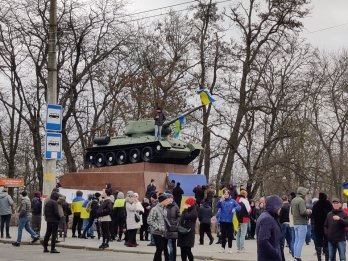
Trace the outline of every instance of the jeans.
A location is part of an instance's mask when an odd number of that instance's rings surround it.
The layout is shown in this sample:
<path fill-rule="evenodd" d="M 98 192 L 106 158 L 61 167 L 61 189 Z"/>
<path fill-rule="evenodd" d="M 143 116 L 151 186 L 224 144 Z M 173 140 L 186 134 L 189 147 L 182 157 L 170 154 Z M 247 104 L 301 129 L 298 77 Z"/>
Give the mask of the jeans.
<path fill-rule="evenodd" d="M 155 139 L 157 140 L 161 140 L 161 136 L 162 126 L 156 125 L 155 126 Z"/>
<path fill-rule="evenodd" d="M 295 232 L 294 227 L 290 227 L 291 239 L 291 244 L 289 246 L 291 253 L 292 256 L 294 256 L 294 250 L 295 236 Z"/>
<path fill-rule="evenodd" d="M 289 223 L 283 223 L 281 224 L 282 232 L 281 247 L 284 248 L 285 246 L 285 240 L 286 240 L 288 247 L 289 245 L 290 251 L 291 249 L 291 240 L 292 242 L 291 233 L 291 229 Z"/>
<path fill-rule="evenodd" d="M 240 223 L 239 226 L 236 240 L 237 242 L 237 249 L 239 250 L 243 250 L 244 248 L 245 237 L 247 232 L 247 228 L 248 224 L 246 223 Z"/>
<path fill-rule="evenodd" d="M 23 228 L 30 234 L 33 239 L 39 236 L 31 229 L 30 222 L 28 217 L 26 216 L 24 217 L 19 218 L 18 231 L 17 242 L 20 243 L 22 238 L 22 232 Z"/>
<path fill-rule="evenodd" d="M 344 241 L 334 242 L 330 242 L 329 240 L 328 244 L 329 252 L 329 260 L 332 261 L 336 261 L 336 255 L 337 249 L 339 254 L 340 260 L 341 261 L 346 261 L 346 242 Z"/>
<path fill-rule="evenodd" d="M 168 249 L 169 257 L 169 261 L 175 261 L 176 259 L 177 254 L 175 253 L 177 252 L 176 249 L 176 243 L 177 239 L 168 239 Z"/>
<path fill-rule="evenodd" d="M 311 241 L 312 237 L 311 232 L 312 230 L 311 225 L 307 225 L 307 231 L 305 239 L 305 240 L 308 245 Z"/>
<path fill-rule="evenodd" d="M 89 228 L 86 231 L 87 235 L 90 236 L 94 236 L 94 231 L 93 226 L 94 220 L 90 221 L 92 222 L 91 226 L 90 223 L 89 219 L 83 219 L 83 223 L 82 230 L 84 232 L 87 226 Z"/>
<path fill-rule="evenodd" d="M 301 256 L 302 249 L 305 239 L 307 232 L 307 225 L 294 225 L 295 234 L 294 251 L 293 256 L 296 258 L 300 258 Z"/>

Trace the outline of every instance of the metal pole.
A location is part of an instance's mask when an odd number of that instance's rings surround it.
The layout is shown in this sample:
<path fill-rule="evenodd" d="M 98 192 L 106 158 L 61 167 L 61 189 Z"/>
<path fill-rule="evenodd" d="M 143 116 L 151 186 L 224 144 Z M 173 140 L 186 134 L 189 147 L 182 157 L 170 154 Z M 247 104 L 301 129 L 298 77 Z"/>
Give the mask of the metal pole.
<path fill-rule="evenodd" d="M 48 74 L 47 91 L 46 104 L 57 104 L 57 72 L 56 49 L 57 20 L 57 0 L 50 0 L 49 19 L 49 24 L 48 47 Z M 44 163 L 43 186 L 43 200 L 50 196 L 53 189 L 56 185 L 56 159 L 45 159 Z M 44 218 L 42 217 L 41 227 L 41 231 L 45 230 L 44 225 Z"/>

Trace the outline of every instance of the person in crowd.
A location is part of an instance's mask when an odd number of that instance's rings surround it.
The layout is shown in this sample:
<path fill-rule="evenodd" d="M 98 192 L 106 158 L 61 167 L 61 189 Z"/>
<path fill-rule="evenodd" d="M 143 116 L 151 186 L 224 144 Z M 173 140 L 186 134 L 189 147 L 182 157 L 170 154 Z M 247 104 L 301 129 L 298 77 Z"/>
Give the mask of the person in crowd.
<path fill-rule="evenodd" d="M 258 202 L 258 204 L 256 208 L 255 215 L 256 215 L 256 219 L 261 215 L 264 210 L 265 205 L 265 201 L 263 197 L 261 197 Z"/>
<path fill-rule="evenodd" d="M 155 140 L 160 141 L 158 140 L 162 140 L 161 134 L 162 128 L 162 126 L 166 118 L 162 110 L 159 106 L 157 106 L 155 116 L 154 114 L 155 126 Z"/>
<path fill-rule="evenodd" d="M 271 195 L 266 199 L 265 209 L 257 220 L 256 228 L 257 250 L 257 261 L 285 261 L 285 257 L 282 253 L 280 244 L 282 235 L 281 228 L 278 219 L 279 214 L 283 205 L 280 197 L 276 195 Z"/>
<path fill-rule="evenodd" d="M 97 211 L 97 215 L 99 216 L 101 226 L 102 234 L 102 239 L 103 237 L 102 243 L 99 247 L 99 249 L 104 249 L 109 247 L 110 235 L 110 226 L 111 220 L 112 206 L 112 202 L 110 198 L 111 192 L 109 189 L 104 189 L 101 195 L 102 199 L 101 203 Z"/>
<path fill-rule="evenodd" d="M 237 217 L 239 224 L 236 241 L 237 241 L 237 251 L 240 252 L 246 252 L 245 247 L 245 239 L 247 231 L 247 229 L 249 221 L 249 215 L 251 212 L 251 208 L 249 202 L 247 198 L 247 191 L 242 189 L 240 193 L 239 197 L 237 201 L 241 207 L 240 211 L 238 211 L 237 216 Z"/>
<path fill-rule="evenodd" d="M 347 214 L 348 216 L 348 210 L 347 203 L 344 203 L 343 202 L 342 207 L 343 212 Z M 346 236 L 346 240 L 348 240 L 348 231 L 345 232 Z"/>
<path fill-rule="evenodd" d="M 279 217 L 279 221 L 281 225 L 282 230 L 281 245 L 282 252 L 284 252 L 285 242 L 286 241 L 290 249 L 291 241 L 291 237 L 290 220 L 289 218 L 290 204 L 288 200 L 288 196 L 287 195 L 283 195 L 282 198 L 283 205 L 281 209 Z"/>
<path fill-rule="evenodd" d="M 164 253 L 165 261 L 169 260 L 168 247 L 167 249 L 168 240 L 165 236 L 167 233 L 166 221 L 165 220 L 167 216 L 167 211 L 166 207 L 170 202 L 165 194 L 161 194 L 158 198 L 158 204 L 151 209 L 147 220 L 152 234 L 154 238 L 156 249 L 153 260 L 156 261 L 162 261 L 162 252 Z"/>
<path fill-rule="evenodd" d="M 36 232 L 36 234 L 40 235 L 41 224 L 42 208 L 41 193 L 40 191 L 36 191 L 35 193 L 34 191 L 34 195 L 31 202 L 31 208 L 32 214 L 31 225 L 32 229 Z"/>
<path fill-rule="evenodd" d="M 89 222 L 90 213 L 87 210 L 87 208 L 89 204 L 92 200 L 93 196 L 93 194 L 89 194 L 87 197 L 86 201 L 85 199 L 84 201 L 81 208 L 81 212 L 80 216 L 82 220 L 82 231 L 84 231 L 87 226 L 88 226 Z M 90 229 L 87 234 L 87 236 L 92 236 L 93 234 L 93 227 L 90 227 Z M 82 236 L 83 235 L 79 236 L 82 237 Z"/>
<path fill-rule="evenodd" d="M 126 214 L 124 192 L 119 192 L 113 206 L 113 219 L 115 223 L 115 233 L 118 234 L 118 238 L 117 241 L 120 242 L 122 241 L 122 236 L 124 232 L 126 220 Z"/>
<path fill-rule="evenodd" d="M 114 198 L 113 193 L 112 184 L 110 183 L 106 183 L 105 185 L 105 189 L 109 190 L 111 194 L 110 195 L 110 200 L 112 201 L 113 196 Z"/>
<path fill-rule="evenodd" d="M 12 207 L 14 203 L 13 199 L 12 198 L 7 192 L 7 188 L 3 188 L 2 192 L 0 192 L 0 204 L 1 228 L 1 238 L 5 237 L 4 236 L 4 227 L 6 232 L 6 237 L 7 239 L 11 239 L 10 232 L 10 223 L 12 211 Z"/>
<path fill-rule="evenodd" d="M 88 232 L 93 231 L 93 225 L 95 221 L 98 217 L 98 213 L 99 203 L 98 199 L 94 197 L 94 194 L 93 196 L 87 207 L 86 211 L 89 213 L 88 223 L 86 227 L 84 229 L 81 238 L 85 239 L 89 238 L 87 236 Z M 91 238 L 94 238 L 93 232 L 91 235 Z"/>
<path fill-rule="evenodd" d="M 235 200 L 230 197 L 230 191 L 228 190 L 224 190 L 223 196 L 222 196 L 217 204 L 216 208 L 220 209 L 220 224 L 222 247 L 220 252 L 224 253 L 225 252 L 226 240 L 227 237 L 228 241 L 228 249 L 229 247 L 228 253 L 232 253 L 232 241 L 234 237 L 233 219 L 233 215 L 237 212 L 235 211 L 240 211 L 241 207 Z"/>
<path fill-rule="evenodd" d="M 67 228 L 66 227 L 66 220 L 64 208 L 66 203 L 66 198 L 65 196 L 58 193 L 59 196 L 57 200 L 58 208 L 58 212 L 60 220 L 59 219 L 57 234 L 57 237 L 59 232 L 60 237 L 64 234 L 64 240 L 65 240 Z M 59 242 L 57 238 L 56 243 L 58 243 Z"/>
<path fill-rule="evenodd" d="M 203 201 L 204 196 L 203 189 L 202 191 L 202 186 L 200 185 L 196 185 L 193 190 L 197 206 L 200 206 L 202 199 Z"/>
<path fill-rule="evenodd" d="M 308 216 L 307 231 L 306 235 L 305 240 L 306 245 L 309 245 L 311 241 L 312 237 L 311 218 L 311 216 Z M 306 208 L 312 210 L 313 206 L 312 199 L 310 195 L 307 195 L 306 200 Z"/>
<path fill-rule="evenodd" d="M 331 212 L 329 212 L 326 218 L 324 225 L 324 232 L 328 240 L 329 258 L 330 261 L 336 261 L 336 253 L 338 250 L 340 261 L 346 261 L 346 248 L 345 229 L 348 225 L 348 215 L 342 211 L 342 204 L 339 198 L 333 198 L 332 201 L 333 208 Z"/>
<path fill-rule="evenodd" d="M 204 202 L 200 207 L 198 213 L 198 218 L 200 223 L 199 232 L 200 235 L 199 242 L 200 245 L 204 245 L 204 233 L 206 233 L 209 239 L 209 245 L 211 245 L 213 243 L 214 239 L 212 236 L 211 231 L 211 223 L 212 213 L 212 209 L 209 202 Z"/>
<path fill-rule="evenodd" d="M 182 195 L 184 194 L 183 188 L 182 190 L 180 182 L 177 182 L 176 186 L 173 191 L 173 195 L 175 203 L 176 203 L 180 210 L 180 208 L 182 199 Z"/>
<path fill-rule="evenodd" d="M 295 233 L 294 252 L 293 254 L 294 258 L 298 261 L 301 260 L 302 248 L 305 241 L 306 234 L 307 232 L 308 218 L 311 214 L 312 212 L 311 210 L 306 208 L 305 198 L 307 194 L 308 191 L 309 190 L 303 187 L 299 187 L 297 191 L 297 195 L 296 196 L 291 202 L 291 209 L 293 216 L 294 227 Z"/>
<path fill-rule="evenodd" d="M 126 210 L 126 215 L 127 237 L 126 246 L 129 247 L 137 247 L 136 236 L 137 231 L 141 226 L 140 210 L 139 210 L 137 202 L 138 202 L 137 198 L 134 192 L 129 192 L 127 197 L 126 200 L 126 206 L 125 204 Z"/>
<path fill-rule="evenodd" d="M 57 201 L 60 196 L 58 192 L 52 192 L 52 193 L 49 200 L 45 203 L 44 209 L 44 213 L 47 224 L 46 232 L 44 238 L 43 243 L 44 251 L 42 252 L 46 253 L 50 252 L 51 253 L 61 253 L 55 249 L 56 242 L 59 223 L 61 219 L 61 215 L 59 214 L 58 205 Z M 48 250 L 48 242 L 50 238 L 51 236 L 51 251 Z M 63 216 L 64 218 L 64 214 L 63 212 Z"/>
<path fill-rule="evenodd" d="M 215 195 L 215 190 L 213 185 L 209 185 L 209 187 L 208 185 L 204 191 L 204 196 L 203 200 L 204 202 L 208 202 L 210 205 L 212 207 L 214 195 Z"/>
<path fill-rule="evenodd" d="M 314 226 L 314 241 L 316 253 L 318 261 L 322 261 L 322 252 L 324 255 L 326 260 L 329 260 L 328 241 L 326 236 L 324 233 L 324 224 L 327 216 L 329 212 L 331 212 L 333 207 L 331 203 L 327 198 L 327 196 L 325 193 L 321 192 L 320 194 L 319 192 L 319 199 L 313 206 L 311 218 Z"/>
<path fill-rule="evenodd" d="M 141 203 L 144 210 L 144 212 L 142 215 L 142 224 L 140 228 L 140 241 L 147 241 L 149 240 L 148 235 L 149 237 L 149 232 L 148 230 L 149 226 L 147 222 L 148 215 L 150 211 L 151 207 L 149 199 L 145 197 L 143 200 L 143 202 Z"/>
<path fill-rule="evenodd" d="M 216 244 L 220 244 L 222 243 L 221 236 L 220 218 L 221 209 L 218 209 L 218 210 L 215 216 L 216 218 L 216 232 L 218 240 L 217 240 Z"/>
<path fill-rule="evenodd" d="M 150 180 L 152 181 L 148 184 L 147 189 L 145 195 L 149 200 L 153 194 L 157 192 L 156 189 L 155 180 L 153 179 Z"/>
<path fill-rule="evenodd" d="M 166 207 L 167 211 L 168 228 L 167 231 L 166 237 L 168 240 L 168 245 L 169 261 L 174 261 L 176 260 L 177 252 L 176 245 L 178 237 L 178 233 L 177 229 L 180 219 L 180 212 L 178 207 L 174 201 L 173 199 L 173 195 L 170 193 L 166 192 L 165 194 L 168 198 L 169 202 Z"/>
<path fill-rule="evenodd" d="M 20 195 L 21 195 L 21 202 L 20 207 L 18 213 L 19 220 L 18 227 L 18 233 L 16 242 L 12 243 L 13 246 L 19 247 L 21 242 L 23 227 L 30 234 L 32 239 L 32 243 L 34 243 L 39 240 L 39 235 L 34 232 L 30 225 L 31 213 L 31 202 L 26 191 L 22 191 Z"/>
<path fill-rule="evenodd" d="M 256 210 L 255 201 L 253 200 L 250 201 L 251 212 L 249 216 L 250 220 L 249 222 L 250 226 L 249 234 L 248 239 L 255 239 L 256 221 Z"/>
<path fill-rule="evenodd" d="M 135 220 L 139 223 L 140 227 L 140 229 L 143 225 L 143 219 L 144 209 L 142 204 L 143 203 L 139 201 L 139 194 L 135 192 L 134 194 L 134 198 L 136 199 L 134 199 L 136 206 L 136 213 L 137 215 L 140 219 L 138 222 L 137 219 Z M 136 242 L 134 243 L 137 245 L 139 245 Z"/>
<path fill-rule="evenodd" d="M 173 189 L 174 189 L 176 184 L 175 180 L 171 180 L 171 181 L 168 185 L 168 192 L 169 190 L 172 194 L 173 193 Z"/>
<path fill-rule="evenodd" d="M 290 203 L 289 216 L 289 223 L 291 234 L 291 243 L 289 247 L 289 252 L 291 253 L 292 257 L 294 256 L 294 252 L 295 234 L 294 223 L 292 211 L 291 206 L 291 201 L 296 197 L 296 193 L 295 192 L 291 192 L 288 198 Z"/>
<path fill-rule="evenodd" d="M 98 213 L 98 210 L 97 212 L 97 216 L 98 218 L 95 219 L 94 222 L 96 228 L 98 239 L 99 241 L 101 237 L 101 226 Z M 101 198 L 101 194 L 100 192 L 96 192 L 94 195 L 94 198 L 97 202 L 98 200 L 98 209 L 99 211 L 99 207 L 102 199 Z"/>
<path fill-rule="evenodd" d="M 82 207 L 84 200 L 82 191 L 76 191 L 76 197 L 72 200 L 71 207 L 71 211 L 73 215 L 72 233 L 72 237 L 75 238 L 77 237 L 76 234 L 76 229 L 77 231 L 78 237 L 82 237 L 81 236 L 82 222 L 81 215 Z"/>
<path fill-rule="evenodd" d="M 192 252 L 192 248 L 194 247 L 195 235 L 195 229 L 196 221 L 198 216 L 195 199 L 192 197 L 188 197 L 185 201 L 185 205 L 180 220 L 180 225 L 184 227 L 185 228 L 190 230 L 187 234 L 183 234 L 179 233 L 178 236 L 178 246 L 180 247 L 181 251 L 181 257 L 182 261 L 187 261 L 187 258 L 189 261 L 193 261 L 194 259 Z"/>

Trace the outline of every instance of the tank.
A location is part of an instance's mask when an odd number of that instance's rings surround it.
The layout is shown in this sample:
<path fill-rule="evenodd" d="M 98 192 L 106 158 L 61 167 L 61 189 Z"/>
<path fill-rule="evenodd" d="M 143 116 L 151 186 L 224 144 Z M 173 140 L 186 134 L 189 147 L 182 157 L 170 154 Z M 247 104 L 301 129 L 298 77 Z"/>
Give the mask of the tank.
<path fill-rule="evenodd" d="M 194 144 L 185 142 L 170 136 L 172 131 L 170 125 L 180 118 L 175 116 L 175 118 L 165 121 L 162 127 L 162 140 L 156 140 L 154 134 L 154 119 L 143 119 L 136 121 L 130 121 L 125 130 L 125 135 L 113 137 L 105 136 L 95 138 L 93 147 L 87 148 L 85 157 L 87 162 L 96 167 L 110 166 L 114 165 L 129 164 L 140 162 L 146 162 L 167 163 L 187 165 L 195 159 L 203 149 L 200 144 Z M 203 107 L 204 104 L 189 111 L 180 116 L 186 116 Z"/>

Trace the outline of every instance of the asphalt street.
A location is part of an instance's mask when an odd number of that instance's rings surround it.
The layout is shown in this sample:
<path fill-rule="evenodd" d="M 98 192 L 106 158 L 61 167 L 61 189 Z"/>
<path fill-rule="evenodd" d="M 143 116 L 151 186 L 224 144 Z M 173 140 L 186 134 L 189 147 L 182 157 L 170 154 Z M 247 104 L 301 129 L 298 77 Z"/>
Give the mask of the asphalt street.
<path fill-rule="evenodd" d="M 43 249 L 41 245 L 22 245 L 19 247 L 14 247 L 9 244 L 0 244 L 0 261 L 26 261 L 30 260 L 41 261 L 62 261 L 66 260 L 73 261 L 95 261 L 99 260 L 128 261 L 153 261 L 153 254 L 147 254 L 127 253 L 107 251 L 95 251 L 80 249 L 71 249 L 65 248 L 59 249 L 58 245 L 57 247 L 58 250 L 62 250 L 60 254 L 43 253 Z"/>

